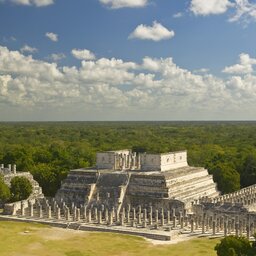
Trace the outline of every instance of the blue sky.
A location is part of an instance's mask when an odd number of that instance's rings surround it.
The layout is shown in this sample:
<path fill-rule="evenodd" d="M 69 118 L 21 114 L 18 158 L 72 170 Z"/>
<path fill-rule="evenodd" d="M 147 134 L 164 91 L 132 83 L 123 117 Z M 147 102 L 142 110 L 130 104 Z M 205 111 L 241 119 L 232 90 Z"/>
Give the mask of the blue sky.
<path fill-rule="evenodd" d="M 256 94 L 256 55 L 255 51 L 256 39 L 256 1 L 248 0 L 120 0 L 80 0 L 72 1 L 50 0 L 0 0 L 0 121 L 81 120 L 255 120 Z"/>

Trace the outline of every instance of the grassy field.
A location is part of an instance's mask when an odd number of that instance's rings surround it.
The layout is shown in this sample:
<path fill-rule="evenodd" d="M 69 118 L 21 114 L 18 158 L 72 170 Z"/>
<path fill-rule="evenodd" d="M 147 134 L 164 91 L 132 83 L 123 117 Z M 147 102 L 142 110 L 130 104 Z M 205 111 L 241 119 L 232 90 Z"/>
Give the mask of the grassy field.
<path fill-rule="evenodd" d="M 173 256 L 198 256 L 203 255 L 212 256 L 216 254 L 213 248 L 219 240 L 203 238 L 195 239 L 171 245 L 154 245 L 140 237 L 129 236 L 109 233 L 100 233 L 76 231 L 70 230 L 53 228 L 37 224 L 33 224 L 13 222 L 0 221 L 0 255 L 3 256 L 49 256 L 104 256 L 109 255 L 113 256 L 118 255 L 124 256 L 143 255 L 155 255 L 160 256 L 164 255 Z"/>

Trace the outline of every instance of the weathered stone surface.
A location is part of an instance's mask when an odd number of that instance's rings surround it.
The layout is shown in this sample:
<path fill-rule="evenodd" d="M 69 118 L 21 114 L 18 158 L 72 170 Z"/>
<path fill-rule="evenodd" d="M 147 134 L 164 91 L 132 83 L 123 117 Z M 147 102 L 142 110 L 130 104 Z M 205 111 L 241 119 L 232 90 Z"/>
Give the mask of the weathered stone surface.
<path fill-rule="evenodd" d="M 95 169 L 91 168 L 71 170 L 66 180 L 64 180 L 55 197 L 56 201 L 64 200 L 69 205 L 73 203 L 77 205 L 86 204 L 90 207 L 103 205 L 109 209 L 116 208 L 118 215 L 124 205 L 130 205 L 133 207 L 140 205 L 144 208 L 151 206 L 156 209 L 162 208 L 166 211 L 171 208 L 175 208 L 180 211 L 191 206 L 191 201 L 198 199 L 203 196 L 214 197 L 219 195 L 211 175 L 209 175 L 206 169 L 199 167 L 190 167 L 187 163 L 187 151 L 162 154 L 139 154 L 133 153 L 129 150 L 120 150 L 100 153 L 97 154 L 97 161 Z"/>

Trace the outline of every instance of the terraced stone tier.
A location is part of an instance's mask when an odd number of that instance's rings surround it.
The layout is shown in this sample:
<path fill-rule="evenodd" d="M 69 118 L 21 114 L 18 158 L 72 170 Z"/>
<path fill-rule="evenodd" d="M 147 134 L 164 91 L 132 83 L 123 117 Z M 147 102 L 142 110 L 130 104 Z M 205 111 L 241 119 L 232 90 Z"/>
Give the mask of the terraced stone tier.
<path fill-rule="evenodd" d="M 64 201 L 68 204 L 74 203 L 78 205 L 85 204 L 89 207 L 102 204 L 107 205 L 110 209 L 114 207 L 120 211 L 123 204 L 130 204 L 132 208 L 140 205 L 162 207 L 168 209 L 170 205 L 177 204 L 180 209 L 180 205 L 176 201 L 187 204 L 206 195 L 208 197 L 214 196 L 218 196 L 218 192 L 211 176 L 206 169 L 198 167 L 191 167 L 188 166 L 163 172 L 156 171 L 146 172 L 135 170 L 116 171 L 112 170 L 79 169 L 71 171 L 57 193 L 55 197 L 57 201 Z"/>

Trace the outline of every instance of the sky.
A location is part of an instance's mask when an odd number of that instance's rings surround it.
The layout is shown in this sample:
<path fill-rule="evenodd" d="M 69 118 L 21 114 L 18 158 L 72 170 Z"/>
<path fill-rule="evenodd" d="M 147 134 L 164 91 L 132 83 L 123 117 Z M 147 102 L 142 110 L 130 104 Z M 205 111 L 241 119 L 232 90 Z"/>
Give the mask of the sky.
<path fill-rule="evenodd" d="M 177 120 L 256 120 L 256 0 L 75 0 L 0 0 L 0 121 L 80 121 Z"/>

